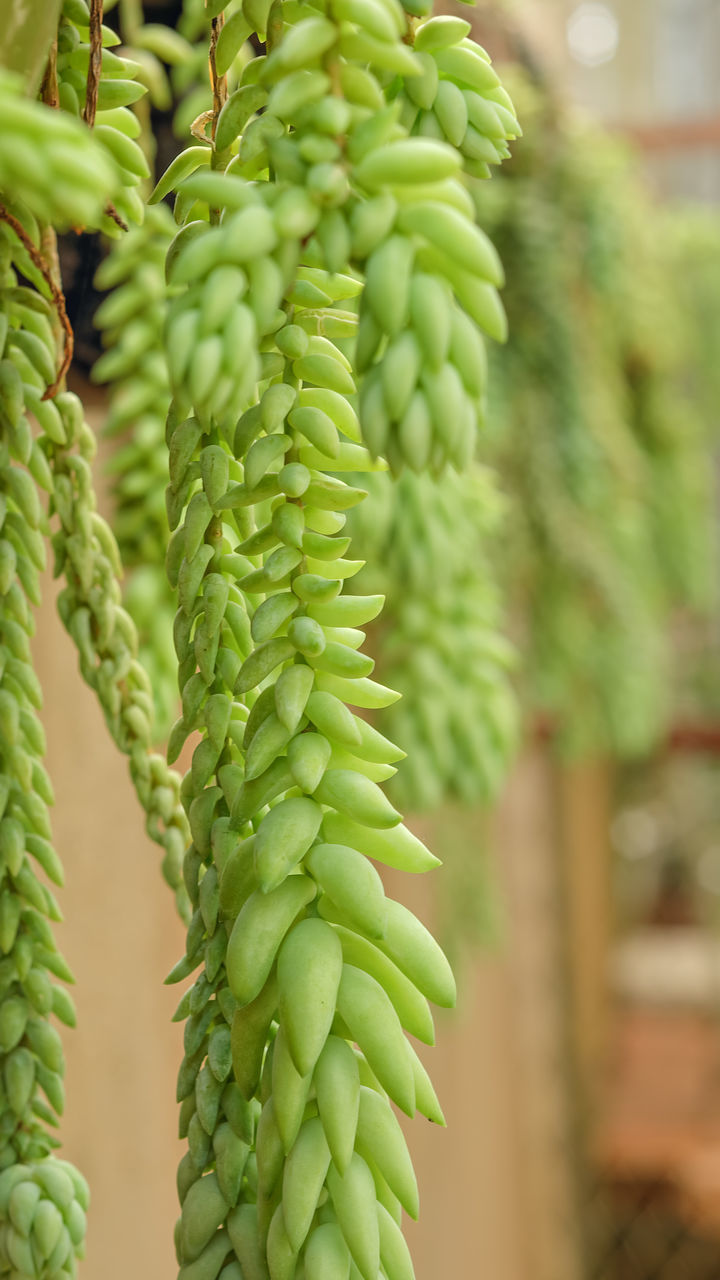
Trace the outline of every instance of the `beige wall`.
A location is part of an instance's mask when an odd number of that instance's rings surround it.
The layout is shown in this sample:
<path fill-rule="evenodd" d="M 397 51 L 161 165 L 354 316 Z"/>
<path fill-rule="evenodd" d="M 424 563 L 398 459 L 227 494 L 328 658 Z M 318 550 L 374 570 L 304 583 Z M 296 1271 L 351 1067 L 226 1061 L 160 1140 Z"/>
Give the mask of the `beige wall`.
<path fill-rule="evenodd" d="M 44 718 L 48 739 L 48 766 L 58 798 L 53 817 L 55 842 L 66 869 L 66 886 L 59 894 L 66 921 L 58 928 L 59 942 L 77 978 L 78 1029 L 67 1033 L 67 1107 L 62 1133 L 66 1155 L 76 1162 L 90 1180 L 92 1195 L 85 1280 L 160 1280 L 173 1275 L 172 1228 L 176 1215 L 174 1168 L 181 1152 L 176 1136 L 175 1077 L 181 1054 L 181 1029 L 169 1022 L 178 996 L 161 981 L 183 950 L 183 933 L 159 870 L 159 851 L 147 840 L 124 760 L 111 743 L 93 694 L 80 682 L 74 650 L 51 606 L 55 588 L 48 582 L 35 645 L 40 676 L 45 692 Z"/>

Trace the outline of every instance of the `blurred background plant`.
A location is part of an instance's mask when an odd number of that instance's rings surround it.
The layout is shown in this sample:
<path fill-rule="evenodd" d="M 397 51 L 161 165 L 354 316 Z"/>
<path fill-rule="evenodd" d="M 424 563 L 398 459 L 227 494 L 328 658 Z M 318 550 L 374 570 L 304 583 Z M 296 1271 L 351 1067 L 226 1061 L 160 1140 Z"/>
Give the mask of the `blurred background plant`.
<path fill-rule="evenodd" d="M 686 231 L 694 216 L 659 211 L 638 175 L 637 158 L 628 146 L 559 106 L 548 91 L 523 80 L 514 88 L 522 104 L 524 140 L 505 173 L 479 195 L 507 270 L 506 303 L 511 331 L 506 347 L 493 349 L 487 448 L 510 503 L 506 537 L 495 543 L 523 658 L 522 698 L 529 712 L 549 719 L 561 747 L 576 752 L 609 751 L 621 757 L 647 751 L 666 732 L 672 716 L 673 620 L 685 612 L 708 618 L 716 608 L 716 563 L 712 555 L 715 491 L 708 457 L 716 427 L 708 411 L 715 373 L 702 355 L 704 323 L 702 284 L 697 295 L 685 262 L 695 238 Z M 703 244 L 706 265 L 720 263 L 718 229 Z"/>

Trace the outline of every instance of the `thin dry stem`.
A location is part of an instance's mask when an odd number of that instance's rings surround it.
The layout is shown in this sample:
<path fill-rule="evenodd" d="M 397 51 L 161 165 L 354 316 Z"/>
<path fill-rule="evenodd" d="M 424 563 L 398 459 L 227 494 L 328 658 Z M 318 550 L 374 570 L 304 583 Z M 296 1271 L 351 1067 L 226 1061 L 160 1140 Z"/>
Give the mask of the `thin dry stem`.
<path fill-rule="evenodd" d="M 4 205 L 0 204 L 0 220 L 9 225 L 23 245 L 34 264 L 43 277 L 50 291 L 64 338 L 64 346 L 63 357 L 55 381 L 45 390 L 42 400 L 52 399 L 62 387 L 64 379 L 71 362 L 74 348 L 74 334 L 67 315 L 64 293 L 53 277 L 53 273 L 44 256 L 33 243 L 18 220 L 10 213 Z"/>
<path fill-rule="evenodd" d="M 51 46 L 46 67 L 41 86 L 40 97 L 45 104 L 55 109 L 59 108 L 59 100 L 57 70 L 57 57 L 58 47 L 56 37 Z"/>
<path fill-rule="evenodd" d="M 98 96 L 102 65 L 102 34 L 103 0 L 90 0 L 90 16 L 89 20 L 90 50 L 88 73 L 86 88 L 86 98 L 83 117 L 90 128 L 94 125 L 97 108 Z"/>
<path fill-rule="evenodd" d="M 123 231 L 127 232 L 129 228 L 127 223 L 119 213 L 112 202 L 108 201 L 104 210 L 105 215 L 115 222 Z"/>
<path fill-rule="evenodd" d="M 209 65 L 210 79 L 213 97 L 212 127 L 211 134 L 214 143 L 218 118 L 227 98 L 227 75 L 218 76 L 216 65 L 216 54 L 218 39 L 224 23 L 224 13 L 212 20 L 211 34 L 209 52 Z"/>

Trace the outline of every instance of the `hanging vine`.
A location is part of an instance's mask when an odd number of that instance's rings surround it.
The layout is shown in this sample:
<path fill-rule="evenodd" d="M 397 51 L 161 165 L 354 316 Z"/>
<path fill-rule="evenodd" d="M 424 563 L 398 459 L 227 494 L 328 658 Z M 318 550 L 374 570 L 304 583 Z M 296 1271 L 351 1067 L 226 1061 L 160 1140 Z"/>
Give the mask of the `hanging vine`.
<path fill-rule="evenodd" d="M 186 1020 L 186 1056 L 179 1075 L 180 1131 L 190 1144 L 177 1176 L 182 1208 L 175 1238 L 182 1274 L 335 1275 L 407 1277 L 412 1268 L 400 1228 L 402 1211 L 417 1214 L 417 1189 L 405 1143 L 389 1102 L 443 1122 L 433 1087 L 403 1031 L 433 1041 L 429 1002 L 452 1005 L 455 985 L 446 959 L 421 922 L 386 894 L 371 859 L 409 871 L 428 870 L 436 860 L 408 830 L 381 788 L 403 753 L 351 708 L 382 709 L 398 696 L 373 680 L 362 628 L 380 613 L 382 597 L 345 594 L 342 587 L 363 565 L 349 558 L 344 516 L 365 494 L 337 476 L 377 469 L 384 453 L 395 470 L 469 458 L 483 389 L 475 367 L 483 352 L 477 324 L 502 337 L 498 258 L 476 225 L 461 176 L 464 157 L 446 142 L 414 133 L 396 86 L 428 75 L 428 65 L 487 104 L 487 118 L 504 135 L 517 129 L 496 75 L 459 18 L 437 18 L 418 24 L 393 3 L 309 11 L 284 5 L 214 16 L 210 46 L 212 105 L 193 126 L 198 142 L 175 159 L 155 190 L 156 201 L 174 189 L 179 231 L 168 252 L 167 275 L 174 297 L 167 321 L 167 358 L 174 398 L 167 427 L 170 456 L 168 569 L 180 603 L 174 630 L 184 711 L 169 736 L 172 759 L 191 733 L 200 734 L 182 789 L 193 839 L 184 869 L 194 910 L 185 953 L 169 980 L 202 970 L 176 1013 Z M 217 58 L 247 37 L 246 20 L 267 45 L 227 97 Z"/>

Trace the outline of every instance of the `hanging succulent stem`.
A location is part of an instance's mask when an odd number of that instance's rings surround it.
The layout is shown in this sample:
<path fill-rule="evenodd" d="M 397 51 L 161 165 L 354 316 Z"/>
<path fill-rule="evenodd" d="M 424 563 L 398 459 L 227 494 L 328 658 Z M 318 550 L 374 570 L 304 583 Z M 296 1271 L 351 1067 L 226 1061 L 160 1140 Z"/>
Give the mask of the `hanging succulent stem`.
<path fill-rule="evenodd" d="M 38 491 L 53 489 L 46 445 L 30 424 L 34 420 L 47 440 L 66 440 L 62 424 L 68 398 L 62 388 L 64 361 L 58 375 L 58 333 L 62 327 L 66 354 L 70 336 L 57 267 L 54 226 L 98 221 L 115 176 L 104 155 L 79 124 L 23 97 L 14 78 L 0 75 L 1 111 L 22 151 L 38 156 L 38 166 L 15 169 L 0 145 L 0 473 L 0 867 L 0 1270 L 40 1280 L 75 1277 L 78 1257 L 83 1256 L 88 1187 L 79 1171 L 50 1155 L 59 1144 L 53 1132 L 64 1107 L 64 1055 L 52 1016 L 72 1027 L 76 1017 L 71 997 L 54 979 L 72 982 L 72 974 L 57 948 L 51 924 L 62 916 L 49 884 L 63 885 L 63 867 L 53 846 L 48 810 L 53 801 L 52 786 L 43 765 L 44 735 L 37 714 L 43 699 L 31 659 L 32 608 L 40 603 L 39 576 L 45 564 L 46 519 Z M 48 98 L 56 96 L 53 54 L 45 86 Z M 59 166 L 71 168 L 74 183 L 52 182 Z"/>
<path fill-rule="evenodd" d="M 179 605 L 174 631 L 183 712 L 170 734 L 169 758 L 174 761 L 191 733 L 201 735 L 181 788 L 192 836 L 183 872 L 193 910 L 185 952 L 167 981 L 200 971 L 175 1014 L 186 1021 L 185 1056 L 178 1078 L 181 1135 L 189 1142 L 177 1176 L 182 1210 L 175 1235 L 181 1278 L 270 1274 L 271 1280 L 334 1275 L 400 1280 L 413 1274 L 400 1226 L 403 1211 L 418 1214 L 416 1178 L 392 1106 L 444 1123 L 431 1083 L 404 1032 L 434 1041 L 429 1001 L 452 1006 L 456 987 L 446 958 L 424 925 L 385 892 L 374 861 L 416 873 L 433 868 L 437 859 L 409 832 L 381 789 L 404 753 L 352 709 L 381 710 L 398 696 L 374 680 L 361 628 L 379 614 L 383 598 L 342 593 L 363 562 L 347 558 L 346 513 L 366 495 L 336 476 L 392 468 L 468 461 L 484 386 L 480 324 L 502 337 L 499 264 L 458 181 L 464 158 L 445 141 L 409 134 L 414 107 L 388 102 L 382 87 L 426 77 L 425 101 L 438 87 L 439 66 L 466 86 L 475 116 L 498 141 L 483 150 L 496 161 L 517 125 L 497 78 L 460 19 L 440 18 L 415 27 L 391 0 L 381 38 L 356 20 L 350 32 L 338 5 L 310 16 L 275 4 L 242 11 L 268 51 L 221 107 L 215 71 L 250 32 L 236 18 L 212 38 L 213 148 L 193 147 L 175 160 L 153 194 L 156 201 L 175 189 L 178 233 L 168 251 L 169 310 L 165 344 L 174 397 L 169 416 L 168 571 Z M 454 111 L 469 111 L 462 89 L 454 85 Z"/>

